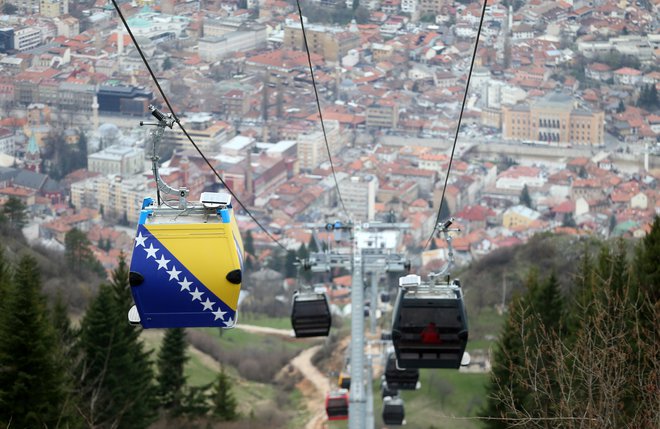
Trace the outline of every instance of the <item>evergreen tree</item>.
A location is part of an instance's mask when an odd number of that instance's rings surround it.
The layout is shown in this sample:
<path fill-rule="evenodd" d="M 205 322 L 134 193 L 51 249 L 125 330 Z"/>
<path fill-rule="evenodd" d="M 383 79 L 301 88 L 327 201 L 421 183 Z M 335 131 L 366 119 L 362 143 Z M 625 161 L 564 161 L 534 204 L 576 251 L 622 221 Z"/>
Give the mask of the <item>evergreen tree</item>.
<path fill-rule="evenodd" d="M 0 313 L 4 313 L 6 311 L 3 306 L 6 302 L 6 295 L 10 286 L 11 278 L 11 273 L 9 265 L 6 261 L 4 253 L 4 249 L 0 245 Z"/>
<path fill-rule="evenodd" d="M 568 212 L 564 214 L 562 221 L 562 226 L 567 227 L 572 227 L 572 228 L 576 227 L 576 223 L 572 213 Z"/>
<path fill-rule="evenodd" d="M 440 222 L 443 222 L 451 217 L 451 211 L 447 202 L 446 198 L 443 197 L 441 203 L 439 218 Z"/>
<path fill-rule="evenodd" d="M 523 332 L 523 322 L 525 318 L 524 302 L 520 296 L 514 296 L 508 308 L 508 316 L 501 331 L 492 356 L 491 382 L 487 386 L 487 398 L 486 407 L 482 414 L 486 417 L 504 418 L 511 415 L 510 404 L 515 403 L 522 407 L 529 394 L 528 390 L 523 387 L 516 368 L 523 366 L 524 360 L 524 344 L 522 340 Z M 486 421 L 486 426 L 490 429 L 503 429 L 508 427 L 507 421 L 494 419 Z"/>
<path fill-rule="evenodd" d="M 4 427 L 29 428 L 44 427 L 76 427 L 75 415 L 73 412 L 68 380 L 60 359 L 61 355 L 56 337 L 41 290 L 40 276 L 36 261 L 31 257 L 25 256 L 20 261 L 13 279 L 8 285 L 0 319 L 0 361 L 2 365 L 0 372 L 0 424 Z"/>
<path fill-rule="evenodd" d="M 623 100 L 620 100 L 616 110 L 617 113 L 621 113 L 625 112 L 626 108 L 624 102 L 623 104 Z"/>
<path fill-rule="evenodd" d="M 286 254 L 285 265 L 285 278 L 292 278 L 296 277 L 297 273 L 297 269 L 295 265 L 297 258 L 296 253 L 292 250 L 288 250 Z"/>
<path fill-rule="evenodd" d="M 313 234 L 312 235 L 307 245 L 308 252 L 310 253 L 319 252 L 319 249 Z"/>
<path fill-rule="evenodd" d="M 21 200 L 14 196 L 10 196 L 7 200 L 3 207 L 2 211 L 7 221 L 11 227 L 21 229 L 27 222 L 27 207 Z"/>
<path fill-rule="evenodd" d="M 154 376 L 148 353 L 144 351 L 143 343 L 138 339 L 140 331 L 127 323 L 126 316 L 129 307 L 132 303 L 128 281 L 128 269 L 122 254 L 117 268 L 113 271 L 111 284 L 101 286 L 97 297 L 93 300 L 82 321 L 79 345 L 81 359 L 78 368 L 78 376 L 81 381 L 81 395 L 86 401 L 82 411 L 90 425 L 113 427 L 145 428 L 154 420 L 156 407 L 156 391 L 153 382 Z"/>
<path fill-rule="evenodd" d="M 96 258 L 91 249 L 91 243 L 84 232 L 80 231 L 75 227 L 65 234 L 65 257 L 68 263 L 72 266 L 79 267 L 83 267 L 105 278 L 105 269 Z"/>
<path fill-rule="evenodd" d="M 238 419 L 239 415 L 237 409 L 237 402 L 232 391 L 231 379 L 224 373 L 224 367 L 221 367 L 221 370 L 219 374 L 213 390 L 212 397 L 213 406 L 211 411 L 213 416 L 217 417 L 222 421 L 233 421 Z"/>
<path fill-rule="evenodd" d="M 524 185 L 524 186 L 521 192 L 519 200 L 520 204 L 521 204 L 530 208 L 532 208 L 532 200 L 527 185 Z"/>
<path fill-rule="evenodd" d="M 307 248 L 304 243 L 299 247 L 299 248 L 297 252 L 297 258 L 301 260 L 303 260 L 308 259 L 309 255 L 309 252 Z"/>
<path fill-rule="evenodd" d="M 182 414 L 182 410 L 184 391 L 186 383 L 186 378 L 184 374 L 184 366 L 188 359 L 186 355 L 186 344 L 185 331 L 183 328 L 167 329 L 157 360 L 158 373 L 157 380 L 161 407 L 170 413 L 175 416 Z"/>

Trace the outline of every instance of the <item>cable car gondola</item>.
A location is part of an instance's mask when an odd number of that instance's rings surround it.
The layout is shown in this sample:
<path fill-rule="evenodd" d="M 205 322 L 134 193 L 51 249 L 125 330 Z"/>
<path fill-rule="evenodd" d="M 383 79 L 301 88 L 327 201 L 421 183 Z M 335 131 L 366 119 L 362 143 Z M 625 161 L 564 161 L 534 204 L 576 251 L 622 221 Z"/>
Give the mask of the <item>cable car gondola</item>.
<path fill-rule="evenodd" d="M 172 128 L 173 118 L 150 105 L 152 115 L 158 119 L 157 128 L 152 132 L 153 144 L 152 167 L 157 186 L 158 202 L 149 197 L 144 199 L 140 213 L 130 266 L 129 280 L 135 304 L 129 311 L 129 323 L 140 324 L 145 328 L 202 327 L 233 327 L 236 322 L 239 293 L 241 288 L 243 267 L 243 246 L 231 203 L 231 195 L 224 192 L 202 192 L 199 202 L 187 201 L 188 192 L 186 188 L 175 189 L 164 183 L 158 173 L 158 157 L 155 149 L 166 127 Z M 161 194 L 175 196 L 175 200 L 161 200 Z"/>
<path fill-rule="evenodd" d="M 383 423 L 387 425 L 401 425 L 405 424 L 405 416 L 404 403 L 402 398 L 398 397 L 386 397 L 383 401 L 383 406 L 382 415 Z"/>
<path fill-rule="evenodd" d="M 348 390 L 343 389 L 334 391 L 327 393 L 325 404 L 328 420 L 348 420 L 349 404 Z"/>
<path fill-rule="evenodd" d="M 328 336 L 332 322 L 327 296 L 323 293 L 318 293 L 311 291 L 303 291 L 294 293 L 293 300 L 291 318 L 291 322 L 296 338 L 323 336 Z"/>
<path fill-rule="evenodd" d="M 338 386 L 342 388 L 343 389 L 350 389 L 351 382 L 351 378 L 349 374 L 342 371 L 339 376 L 338 381 Z"/>
<path fill-rule="evenodd" d="M 396 389 L 391 389 L 387 383 L 384 379 L 381 383 L 381 398 L 392 397 L 394 397 L 399 395 L 399 391 Z"/>
<path fill-rule="evenodd" d="M 397 365 L 397 359 L 395 353 L 391 352 L 388 356 L 386 364 L 384 377 L 388 387 L 391 389 L 400 390 L 416 390 L 419 386 L 419 369 L 415 368 L 403 368 Z"/>
<path fill-rule="evenodd" d="M 397 297 L 393 317 L 392 339 L 399 365 L 409 368 L 451 368 L 458 369 L 461 365 L 468 338 L 467 318 L 459 282 L 422 284 L 419 275 L 408 275 L 400 279 L 401 288 Z"/>

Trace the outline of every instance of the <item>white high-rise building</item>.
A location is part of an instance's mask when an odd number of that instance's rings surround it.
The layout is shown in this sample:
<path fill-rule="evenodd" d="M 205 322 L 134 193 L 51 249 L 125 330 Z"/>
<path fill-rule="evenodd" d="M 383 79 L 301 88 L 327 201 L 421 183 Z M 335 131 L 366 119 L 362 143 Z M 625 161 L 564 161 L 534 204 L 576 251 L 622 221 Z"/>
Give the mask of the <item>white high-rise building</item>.
<path fill-rule="evenodd" d="M 356 221 L 370 221 L 374 220 L 375 214 L 375 205 L 376 195 L 378 191 L 379 185 L 377 177 L 372 175 L 366 175 L 362 176 L 354 176 L 347 179 L 340 183 L 340 188 L 343 200 L 347 211 L 353 216 Z"/>

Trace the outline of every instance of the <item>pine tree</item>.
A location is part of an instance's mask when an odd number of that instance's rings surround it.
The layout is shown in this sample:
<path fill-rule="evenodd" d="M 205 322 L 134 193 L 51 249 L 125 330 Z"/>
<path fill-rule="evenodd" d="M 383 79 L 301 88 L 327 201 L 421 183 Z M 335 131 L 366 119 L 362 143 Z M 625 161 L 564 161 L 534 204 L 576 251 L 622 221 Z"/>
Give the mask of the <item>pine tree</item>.
<path fill-rule="evenodd" d="M 20 261 L 12 282 L 8 286 L 0 319 L 0 360 L 2 367 L 0 374 L 0 425 L 19 428 L 34 427 L 60 427 L 75 426 L 75 416 L 72 411 L 67 379 L 62 363 L 58 358 L 61 355 L 56 337 L 41 290 L 40 276 L 36 262 L 31 256 L 25 256 Z"/>
<path fill-rule="evenodd" d="M 0 312 L 3 313 L 5 312 L 3 305 L 6 301 L 6 295 L 8 292 L 11 280 L 11 273 L 10 268 L 6 261 L 4 253 L 4 249 L 0 246 Z"/>
<path fill-rule="evenodd" d="M 212 400 L 213 404 L 212 409 L 212 415 L 219 418 L 222 421 L 233 421 L 238 419 L 239 415 L 237 409 L 237 402 L 233 394 L 232 389 L 231 380 L 224 371 L 224 367 L 221 367 L 221 371 L 219 374 L 212 393 Z"/>
<path fill-rule="evenodd" d="M 10 196 L 7 200 L 3 207 L 2 212 L 5 216 L 8 222 L 11 227 L 20 229 L 26 224 L 27 220 L 27 206 L 21 200 L 14 196 Z"/>
<path fill-rule="evenodd" d="M 111 285 L 101 285 L 98 295 L 91 304 L 82 321 L 79 345 L 81 358 L 78 368 L 78 375 L 81 380 L 81 395 L 87 401 L 82 411 L 90 425 L 138 428 L 146 428 L 154 419 L 157 405 L 153 371 L 149 358 L 139 337 L 140 330 L 129 325 L 126 320 L 126 314 L 132 302 L 128 281 L 128 268 L 122 255 L 117 268 L 113 272 Z"/>
<path fill-rule="evenodd" d="M 251 231 L 247 231 L 247 233 L 244 240 L 243 239 L 244 245 L 244 250 L 245 254 L 244 257 L 245 268 L 248 272 L 253 269 L 253 264 L 252 260 L 255 256 L 254 240 Z"/>
<path fill-rule="evenodd" d="M 174 328 L 166 331 L 164 339 L 159 353 L 157 362 L 158 372 L 157 380 L 161 407 L 166 410 L 172 415 L 177 416 L 182 414 L 182 405 L 186 380 L 184 373 L 184 366 L 188 359 L 186 355 L 186 347 L 185 330 L 182 328 Z"/>
<path fill-rule="evenodd" d="M 508 309 L 508 316 L 501 331 L 492 356 L 491 382 L 487 386 L 487 398 L 486 407 L 482 414 L 485 417 L 504 418 L 511 414 L 509 410 L 511 403 L 523 405 L 529 393 L 526 389 L 522 387 L 517 369 L 523 365 L 524 357 L 524 345 L 522 339 L 523 334 L 522 328 L 525 317 L 524 303 L 520 296 L 515 296 L 510 303 Z M 493 429 L 503 429 L 509 427 L 505 420 L 486 420 L 486 427 Z"/>
<path fill-rule="evenodd" d="M 285 278 L 292 278 L 296 277 L 297 273 L 297 269 L 295 265 L 294 265 L 297 259 L 296 252 L 292 250 L 288 250 L 286 254 L 285 265 Z"/>
<path fill-rule="evenodd" d="M 524 185 L 524 186 L 521 192 L 519 200 L 520 204 L 524 205 L 530 208 L 532 208 L 532 200 L 527 185 Z"/>

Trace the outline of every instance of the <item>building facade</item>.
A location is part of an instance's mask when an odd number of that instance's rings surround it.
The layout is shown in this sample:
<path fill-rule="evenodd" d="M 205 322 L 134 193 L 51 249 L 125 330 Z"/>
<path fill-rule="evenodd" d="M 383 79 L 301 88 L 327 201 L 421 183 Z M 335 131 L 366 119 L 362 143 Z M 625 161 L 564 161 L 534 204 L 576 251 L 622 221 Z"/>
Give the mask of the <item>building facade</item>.
<path fill-rule="evenodd" d="M 578 107 L 571 97 L 563 94 L 553 93 L 536 102 L 529 104 L 520 104 L 510 107 L 504 106 L 502 110 L 503 135 L 504 139 L 546 143 L 546 144 L 585 145 L 596 146 L 604 143 L 604 112 Z"/>
<path fill-rule="evenodd" d="M 318 25 L 305 25 L 305 34 L 310 52 L 320 55 L 327 61 L 332 62 L 339 62 L 352 49 L 358 48 L 360 43 L 360 37 L 358 32 L 344 31 L 333 31 L 332 29 Z M 302 30 L 300 24 L 290 23 L 284 27 L 284 41 L 283 45 L 285 49 L 300 50 L 304 50 L 304 42 Z"/>
<path fill-rule="evenodd" d="M 297 152 L 300 170 L 311 170 L 317 167 L 323 162 L 327 161 L 328 157 L 323 134 L 321 130 L 311 132 L 298 135 L 297 142 Z M 327 135 L 328 143 L 332 156 L 335 156 L 342 146 L 342 140 L 340 130 L 340 126 L 338 121 L 325 121 L 325 127 Z"/>
<path fill-rule="evenodd" d="M 340 185 L 342 196 L 347 211 L 353 215 L 356 221 L 372 221 L 375 216 L 375 201 L 378 190 L 378 181 L 377 176 L 369 175 L 363 176 L 353 176 L 343 181 Z"/>
<path fill-rule="evenodd" d="M 145 156 L 144 149 L 117 145 L 113 145 L 88 156 L 88 170 L 91 172 L 97 172 L 103 174 L 110 174 L 124 176 L 142 173 L 145 169 Z"/>

